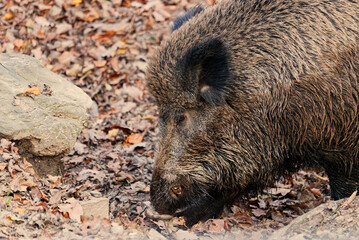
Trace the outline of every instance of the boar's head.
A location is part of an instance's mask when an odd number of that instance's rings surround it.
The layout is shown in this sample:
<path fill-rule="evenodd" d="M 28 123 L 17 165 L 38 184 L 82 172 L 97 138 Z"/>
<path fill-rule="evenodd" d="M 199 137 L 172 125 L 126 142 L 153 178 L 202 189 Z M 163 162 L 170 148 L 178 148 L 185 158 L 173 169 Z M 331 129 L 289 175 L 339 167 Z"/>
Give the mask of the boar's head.
<path fill-rule="evenodd" d="M 148 88 L 155 97 L 159 108 L 159 118 L 160 140 L 155 162 L 151 186 L 151 200 L 154 207 L 159 213 L 180 216 L 185 216 L 187 225 L 192 225 L 199 221 L 218 216 L 222 211 L 225 204 L 231 201 L 253 181 L 253 176 L 260 178 L 257 173 L 258 165 L 241 159 L 249 159 L 250 149 L 243 147 L 249 138 L 238 131 L 241 125 L 237 109 L 240 102 L 244 103 L 241 109 L 245 109 L 245 101 L 236 101 L 234 92 L 233 73 L 231 66 L 231 58 L 226 45 L 220 38 L 209 38 L 199 41 L 195 44 L 189 42 L 182 44 L 175 37 L 162 46 L 150 62 L 147 75 L 148 79 Z M 232 103 L 236 104 L 235 108 Z"/>

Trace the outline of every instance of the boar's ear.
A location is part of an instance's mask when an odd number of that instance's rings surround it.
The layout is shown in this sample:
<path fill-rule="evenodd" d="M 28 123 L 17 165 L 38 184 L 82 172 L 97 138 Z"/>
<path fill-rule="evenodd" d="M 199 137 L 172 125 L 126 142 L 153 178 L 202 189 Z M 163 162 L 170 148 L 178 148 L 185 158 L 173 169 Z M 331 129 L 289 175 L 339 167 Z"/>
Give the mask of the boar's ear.
<path fill-rule="evenodd" d="M 225 45 L 217 38 L 213 38 L 193 48 L 188 52 L 187 61 L 190 71 L 191 79 L 195 80 L 195 85 L 197 84 L 199 96 L 206 102 L 213 105 L 218 105 L 224 103 L 226 91 L 230 73 L 229 68 L 229 59 Z"/>
<path fill-rule="evenodd" d="M 185 23 L 193 17 L 204 10 L 202 6 L 200 5 L 198 5 L 188 10 L 185 14 L 178 17 L 173 21 L 173 26 L 172 24 L 171 32 L 173 32 L 178 29 Z"/>

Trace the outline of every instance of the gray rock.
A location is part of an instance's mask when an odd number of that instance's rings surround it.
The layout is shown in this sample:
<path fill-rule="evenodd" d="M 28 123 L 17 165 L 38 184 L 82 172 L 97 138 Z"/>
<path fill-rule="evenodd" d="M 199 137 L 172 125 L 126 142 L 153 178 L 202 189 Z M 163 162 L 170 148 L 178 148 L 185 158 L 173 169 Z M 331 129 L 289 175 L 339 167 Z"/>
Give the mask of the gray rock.
<path fill-rule="evenodd" d="M 67 80 L 60 77 L 43 66 L 39 61 L 32 57 L 20 54 L 0 54 L 0 136 L 16 141 L 20 150 L 30 162 L 34 164 L 35 169 L 39 175 L 53 174 L 57 174 L 61 173 L 61 158 L 70 152 L 83 125 L 88 118 L 87 110 L 91 107 L 92 102 L 89 96 L 85 94 L 82 90 Z M 21 94 L 30 86 L 37 86 L 42 92 L 37 95 L 31 93 Z"/>
<path fill-rule="evenodd" d="M 359 195 L 351 202 L 349 207 L 341 207 L 343 203 L 343 200 L 335 201 L 330 201 L 319 206 L 294 220 L 288 225 L 274 232 L 268 240 L 280 240 L 284 239 L 293 240 L 303 239 L 336 240 L 358 239 L 359 235 Z"/>

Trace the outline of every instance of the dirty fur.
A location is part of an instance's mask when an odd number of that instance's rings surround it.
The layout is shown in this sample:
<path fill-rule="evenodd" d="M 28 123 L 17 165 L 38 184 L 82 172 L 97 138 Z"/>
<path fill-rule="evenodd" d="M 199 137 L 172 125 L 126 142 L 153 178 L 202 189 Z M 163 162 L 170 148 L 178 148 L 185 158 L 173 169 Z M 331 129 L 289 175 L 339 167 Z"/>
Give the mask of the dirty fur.
<path fill-rule="evenodd" d="M 159 213 L 185 216 L 189 227 L 199 221 L 218 216 L 225 205 L 232 202 L 234 198 L 253 189 L 260 189 L 276 180 L 285 173 L 294 171 L 301 167 L 321 165 L 329 175 L 332 196 L 337 199 L 350 195 L 359 186 L 359 121 L 358 117 L 359 93 L 359 2 L 346 0 L 229 0 L 220 2 L 197 13 L 175 30 L 151 60 L 148 69 L 148 88 L 156 98 L 160 113 L 160 138 L 151 187 L 151 202 Z"/>

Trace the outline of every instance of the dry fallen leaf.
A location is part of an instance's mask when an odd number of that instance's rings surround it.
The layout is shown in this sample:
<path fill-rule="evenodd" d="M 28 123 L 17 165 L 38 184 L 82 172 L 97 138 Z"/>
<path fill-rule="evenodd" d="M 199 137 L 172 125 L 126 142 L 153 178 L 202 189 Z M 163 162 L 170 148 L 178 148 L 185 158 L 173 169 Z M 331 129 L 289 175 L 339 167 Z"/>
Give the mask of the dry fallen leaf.
<path fill-rule="evenodd" d="M 33 199 L 38 200 L 43 200 L 47 202 L 48 201 L 48 197 L 42 192 L 38 186 L 34 186 L 36 187 L 31 187 L 30 192 L 31 195 Z"/>
<path fill-rule="evenodd" d="M 106 66 L 107 61 L 105 60 L 98 60 L 100 61 L 95 61 L 93 62 L 96 67 L 102 67 Z"/>
<path fill-rule="evenodd" d="M 315 195 L 319 197 L 323 196 L 322 195 L 321 190 L 317 188 L 309 188 L 310 191 Z"/>
<path fill-rule="evenodd" d="M 100 18 L 100 14 L 93 8 L 91 8 L 89 9 L 91 10 L 86 12 L 86 16 L 81 19 L 85 21 L 87 22 L 91 22 L 90 23 Z"/>
<path fill-rule="evenodd" d="M 350 195 L 352 196 L 350 196 L 344 201 L 340 207 L 340 208 L 344 208 L 350 205 L 350 204 L 355 198 L 358 192 L 358 190 L 356 190 Z"/>
<path fill-rule="evenodd" d="M 5 20 L 9 20 L 13 18 L 14 16 L 15 15 L 11 12 L 7 12 L 1 19 Z"/>
<path fill-rule="evenodd" d="M 23 214 L 27 211 L 25 208 L 15 207 L 17 208 L 12 209 L 12 212 L 16 213 Z"/>
<path fill-rule="evenodd" d="M 135 176 L 131 174 L 127 173 L 123 171 L 122 171 L 118 174 L 120 175 L 117 180 L 120 180 L 121 177 L 122 181 L 127 180 L 127 181 L 131 181 L 135 179 Z"/>
<path fill-rule="evenodd" d="M 129 7 L 131 7 L 131 1 L 129 0 L 123 0 L 122 2 L 122 6 Z"/>
<path fill-rule="evenodd" d="M 203 223 L 198 223 L 200 224 L 195 225 L 190 229 L 192 230 L 202 232 L 204 231 L 213 232 L 223 233 L 231 229 L 231 227 L 230 227 L 225 219 L 210 219 Z"/>
<path fill-rule="evenodd" d="M 118 47 L 116 51 L 116 55 L 125 55 L 127 51 L 127 40 L 125 39 L 121 39 L 118 43 Z"/>
<path fill-rule="evenodd" d="M 35 178 L 39 180 L 39 178 L 35 172 L 35 171 L 32 164 L 28 162 L 25 158 L 23 158 L 23 162 L 21 163 L 23 163 L 22 167 L 24 171 L 35 177 Z"/>
<path fill-rule="evenodd" d="M 12 143 L 8 140 L 4 138 L 2 138 L 0 142 L 0 147 L 4 149 L 9 149 Z"/>
<path fill-rule="evenodd" d="M 268 190 L 270 191 L 268 191 L 270 194 L 277 195 L 285 196 L 287 194 L 292 190 L 288 188 L 282 188 L 276 187 L 278 188 L 272 188 Z"/>
<path fill-rule="evenodd" d="M 62 191 L 58 191 L 58 192 L 51 196 L 49 200 L 48 204 L 55 204 L 59 203 L 63 194 L 63 192 Z"/>
<path fill-rule="evenodd" d="M 269 210 L 265 210 L 258 208 L 256 208 L 252 210 L 252 214 L 257 217 L 265 216 L 268 211 Z"/>
<path fill-rule="evenodd" d="M 73 53 L 68 51 L 66 51 L 62 53 L 57 59 L 60 64 L 65 65 L 72 61 L 73 57 Z"/>
<path fill-rule="evenodd" d="M 61 176 L 57 176 L 47 175 L 47 177 L 48 181 L 52 183 L 52 184 L 56 184 L 57 185 L 61 183 L 61 178 L 62 178 Z"/>
<path fill-rule="evenodd" d="M 60 203 L 59 208 L 62 213 L 66 215 L 66 213 L 68 214 L 70 219 L 80 222 L 81 222 L 81 217 L 83 214 L 83 209 L 81 205 L 78 200 L 74 199 L 75 198 L 71 198 L 66 201 L 68 203 L 66 204 L 61 204 Z"/>
<path fill-rule="evenodd" d="M 19 180 L 19 184 L 21 184 L 24 188 L 25 186 L 27 191 L 27 187 L 36 187 L 38 186 L 37 183 L 35 183 L 33 178 L 29 177 L 25 179 L 21 179 Z"/>
<path fill-rule="evenodd" d="M 122 55 L 126 54 L 127 50 L 126 48 L 118 48 L 116 51 L 116 55 Z"/>
<path fill-rule="evenodd" d="M 114 141 L 119 132 L 119 129 L 118 128 L 114 128 L 110 130 L 109 130 L 107 135 L 106 136 L 109 140 Z"/>
<path fill-rule="evenodd" d="M 277 211 L 273 211 L 272 213 L 271 211 L 271 215 L 272 219 L 278 222 L 284 223 L 284 221 L 285 223 L 287 219 L 286 216 L 281 213 L 282 212 Z"/>
<path fill-rule="evenodd" d="M 23 91 L 21 95 L 24 96 L 31 96 L 32 94 L 36 96 L 40 94 L 41 92 L 41 90 L 37 87 L 30 87 L 32 88 L 28 88 Z"/>
<path fill-rule="evenodd" d="M 165 19 L 161 14 L 157 12 L 153 12 L 153 16 L 156 22 L 161 22 L 165 20 Z"/>
<path fill-rule="evenodd" d="M 127 137 L 127 138 L 123 144 L 123 145 L 127 145 L 141 143 L 143 139 L 143 138 L 142 134 L 138 133 L 131 133 L 131 135 Z"/>
<path fill-rule="evenodd" d="M 0 171 L 4 170 L 7 166 L 9 164 L 6 162 L 4 163 L 0 163 Z"/>
<path fill-rule="evenodd" d="M 102 44 L 100 43 L 105 43 L 109 42 L 109 40 L 117 33 L 114 31 L 106 31 L 105 33 L 99 34 L 94 35 L 94 39 L 99 43 Z"/>
<path fill-rule="evenodd" d="M 132 98 L 136 101 L 140 102 L 142 100 L 143 96 L 143 91 L 139 88 L 135 86 L 126 86 L 124 85 L 121 90 L 122 95 L 123 94 L 126 94 Z"/>
<path fill-rule="evenodd" d="M 79 64 L 77 63 L 73 65 L 72 66 L 70 69 L 66 70 L 66 75 L 69 76 L 74 77 L 78 75 L 80 72 L 81 74 L 82 68 L 83 67 Z"/>
<path fill-rule="evenodd" d="M 242 211 L 239 210 L 238 212 L 233 215 L 233 218 L 234 216 L 236 222 L 242 224 L 248 224 L 252 225 L 253 224 L 253 220 L 252 219 L 246 212 Z"/>
<path fill-rule="evenodd" d="M 72 5 L 79 6 L 82 2 L 82 0 L 73 0 L 72 3 Z"/>
<path fill-rule="evenodd" d="M 20 39 L 16 39 L 14 42 L 14 45 L 15 49 L 21 50 L 25 48 L 25 44 L 24 40 Z"/>
<path fill-rule="evenodd" d="M 19 177 L 15 176 L 14 176 L 12 180 L 9 183 L 10 190 L 13 192 L 18 192 L 18 191 L 22 192 L 27 191 L 27 187 L 32 184 L 26 184 L 26 180 L 20 179 Z"/>
<path fill-rule="evenodd" d="M 147 186 L 143 189 L 139 191 L 143 192 L 147 192 L 146 193 L 150 192 L 150 188 L 151 187 Z"/>
<path fill-rule="evenodd" d="M 145 24 L 145 30 L 147 30 L 151 28 L 152 28 L 152 27 L 156 22 L 152 15 L 151 15 L 146 19 Z"/>

